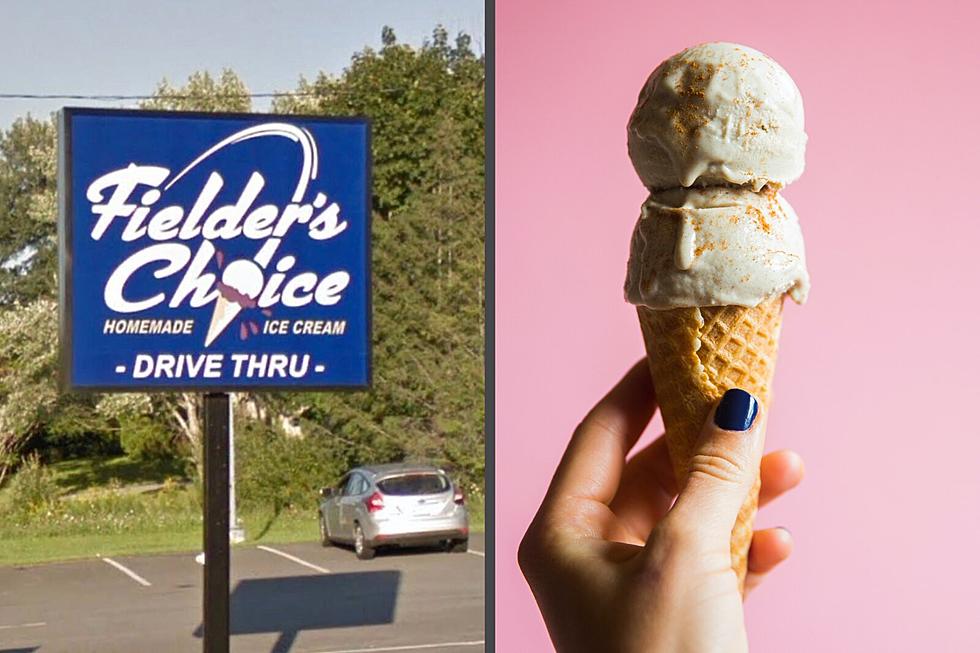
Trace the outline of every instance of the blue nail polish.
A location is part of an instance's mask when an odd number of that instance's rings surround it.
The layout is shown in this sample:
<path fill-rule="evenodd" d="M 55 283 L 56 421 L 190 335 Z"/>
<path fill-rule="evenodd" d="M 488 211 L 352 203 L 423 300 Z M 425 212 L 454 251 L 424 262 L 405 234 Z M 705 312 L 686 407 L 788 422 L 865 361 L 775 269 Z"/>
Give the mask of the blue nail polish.
<path fill-rule="evenodd" d="M 738 388 L 726 391 L 716 410 L 714 420 L 716 425 L 722 429 L 732 431 L 745 431 L 750 429 L 758 412 L 758 402 L 751 394 Z"/>

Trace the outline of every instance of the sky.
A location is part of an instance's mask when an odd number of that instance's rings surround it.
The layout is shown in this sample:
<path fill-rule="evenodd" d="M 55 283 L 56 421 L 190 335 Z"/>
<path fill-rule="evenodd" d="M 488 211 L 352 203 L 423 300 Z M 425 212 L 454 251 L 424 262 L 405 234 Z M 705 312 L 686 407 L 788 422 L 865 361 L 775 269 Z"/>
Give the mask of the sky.
<path fill-rule="evenodd" d="M 178 86 L 192 73 L 204 69 L 218 74 L 225 66 L 234 70 L 253 93 L 292 90 L 301 75 L 312 78 L 320 71 L 339 74 L 349 63 L 351 55 L 367 46 L 378 48 L 383 25 L 393 26 L 399 41 L 419 46 L 438 23 L 446 27 L 452 37 L 461 30 L 471 35 L 476 52 L 484 51 L 484 0 L 203 0 L 131 1 L 113 0 L 0 0 L 0 94 L 38 94 L 133 95 L 150 94 L 163 78 Z M 29 100 L 0 98 L 0 129 L 7 129 L 17 117 L 27 114 L 43 117 L 63 106 L 134 107 L 135 101 Z M 255 110 L 268 109 L 270 100 L 253 100 Z"/>

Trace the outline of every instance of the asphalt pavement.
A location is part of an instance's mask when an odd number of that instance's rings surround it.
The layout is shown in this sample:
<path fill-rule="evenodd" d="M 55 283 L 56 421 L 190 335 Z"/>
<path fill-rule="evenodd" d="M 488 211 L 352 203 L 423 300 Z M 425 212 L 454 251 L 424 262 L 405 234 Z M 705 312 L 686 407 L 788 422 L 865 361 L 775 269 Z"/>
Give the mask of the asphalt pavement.
<path fill-rule="evenodd" d="M 372 561 L 358 561 L 349 548 L 323 547 L 316 543 L 237 547 L 232 550 L 231 595 L 231 650 L 237 653 L 370 653 L 428 651 L 436 653 L 474 653 L 484 650 L 484 535 L 472 534 L 469 553 L 452 554 L 432 549 L 414 549 L 379 553 Z M 113 557 L 33 566 L 0 568 L 0 653 L 174 653 L 201 651 L 202 568 L 192 553 L 167 555 Z"/>

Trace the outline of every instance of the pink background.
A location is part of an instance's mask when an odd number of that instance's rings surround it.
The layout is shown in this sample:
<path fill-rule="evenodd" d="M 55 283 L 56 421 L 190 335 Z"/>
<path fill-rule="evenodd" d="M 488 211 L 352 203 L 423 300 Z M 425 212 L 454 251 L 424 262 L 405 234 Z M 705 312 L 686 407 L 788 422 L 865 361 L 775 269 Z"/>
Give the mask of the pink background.
<path fill-rule="evenodd" d="M 760 513 L 759 524 L 791 528 L 797 551 L 748 601 L 747 616 L 753 651 L 980 651 L 980 378 L 978 284 L 980 137 L 980 12 L 974 2 L 813 2 L 593 2 L 497 0 L 496 95 L 496 390 L 497 639 L 499 651 L 547 651 L 550 642 L 515 560 L 517 546 L 573 428 L 591 405 L 644 352 L 634 313 L 621 296 L 629 236 L 645 193 L 626 158 L 625 125 L 641 84 L 657 62 L 687 46 L 710 40 L 741 41 L 773 56 L 793 75 L 804 95 L 809 142 L 806 174 L 784 192 L 799 214 L 806 238 L 813 291 L 806 307 L 787 306 L 767 448 L 793 447 L 805 457 L 808 476 L 798 491 Z"/>

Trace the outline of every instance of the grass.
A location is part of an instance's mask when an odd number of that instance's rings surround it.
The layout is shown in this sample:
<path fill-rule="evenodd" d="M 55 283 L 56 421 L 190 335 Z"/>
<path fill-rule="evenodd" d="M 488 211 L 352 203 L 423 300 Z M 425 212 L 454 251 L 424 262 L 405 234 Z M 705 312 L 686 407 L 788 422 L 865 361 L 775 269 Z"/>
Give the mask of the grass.
<path fill-rule="evenodd" d="M 61 490 L 67 493 L 77 492 L 95 486 L 106 486 L 114 481 L 124 485 L 163 483 L 168 479 L 189 480 L 185 463 L 173 459 L 145 461 L 133 459 L 124 455 L 107 459 L 78 459 L 62 461 L 48 465 L 52 478 Z"/>
<path fill-rule="evenodd" d="M 257 511 L 244 513 L 241 517 L 247 537 L 245 545 L 256 543 L 282 543 L 317 540 L 319 536 L 318 525 L 315 511 L 309 510 L 287 510 L 274 517 L 271 512 Z"/>
<path fill-rule="evenodd" d="M 71 534 L 54 537 L 41 537 L 25 534 L 12 536 L 2 535 L 3 544 L 0 548 L 0 566 L 17 566 L 104 556 L 178 552 L 200 550 L 202 538 L 200 532 L 187 531 L 176 532 L 150 533 L 120 533 L 108 535 L 86 534 Z"/>
<path fill-rule="evenodd" d="M 198 487 L 191 483 L 180 464 L 173 462 L 143 462 L 122 456 L 100 461 L 91 459 L 63 461 L 46 466 L 24 467 L 0 492 L 0 565 L 20 565 L 100 556 L 190 551 L 201 549 L 203 519 Z M 257 509 L 239 515 L 250 538 L 246 543 L 279 543 L 316 539 L 317 523 L 311 510 L 284 510 L 276 514 L 269 510 Z"/>
<path fill-rule="evenodd" d="M 201 551 L 203 536 L 201 510 L 193 489 L 180 489 L 177 496 L 163 499 L 149 495 L 112 495 L 108 493 L 83 501 L 63 501 L 48 510 L 0 527 L 0 565 L 22 565 L 103 556 Z M 247 512 L 240 516 L 248 537 L 244 545 L 260 543 L 281 543 L 315 540 L 318 534 L 316 520 L 309 510 L 285 510 L 275 516 L 269 511 Z M 105 511 L 98 521 L 89 519 L 94 510 Z M 80 510 L 77 504 L 86 504 Z"/>
<path fill-rule="evenodd" d="M 202 511 L 198 490 L 175 465 L 147 464 L 121 457 L 102 461 L 65 461 L 35 470 L 29 484 L 33 505 L 28 507 L 23 499 L 25 484 L 12 479 L 0 492 L 0 565 L 22 565 L 101 556 L 199 551 L 202 545 Z M 287 509 L 276 514 L 270 509 L 243 510 L 239 516 L 245 528 L 247 539 L 244 545 L 263 543 L 269 544 L 316 540 L 319 534 L 313 508 Z M 483 502 L 472 496 L 468 502 L 472 532 L 482 532 L 484 527 Z"/>

